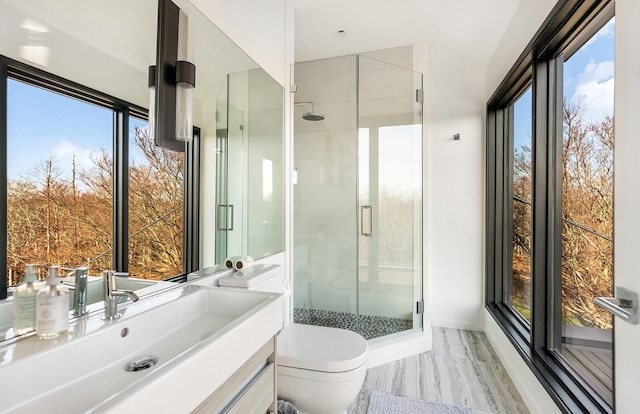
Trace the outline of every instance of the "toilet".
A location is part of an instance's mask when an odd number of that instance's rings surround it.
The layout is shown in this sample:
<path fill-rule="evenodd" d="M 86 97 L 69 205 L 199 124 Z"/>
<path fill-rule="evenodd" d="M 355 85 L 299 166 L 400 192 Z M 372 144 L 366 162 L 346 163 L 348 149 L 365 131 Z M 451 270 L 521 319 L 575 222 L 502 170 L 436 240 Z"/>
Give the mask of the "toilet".
<path fill-rule="evenodd" d="M 346 413 L 348 408 L 356 398 L 363 384 L 367 367 L 368 343 L 363 337 L 356 333 L 343 329 L 290 323 L 277 337 L 277 378 L 278 398 L 292 402 L 302 414 L 331 414 Z"/>
<path fill-rule="evenodd" d="M 348 408 L 358 395 L 365 378 L 368 359 L 368 343 L 361 335 L 344 329 L 289 323 L 277 337 L 277 388 L 278 398 L 291 402 L 303 414 L 339 414 L 346 413 Z M 218 284 L 224 286 L 282 293 L 282 271 L 279 265 L 255 265 L 253 269 L 244 273 L 240 271 L 219 279 Z"/>

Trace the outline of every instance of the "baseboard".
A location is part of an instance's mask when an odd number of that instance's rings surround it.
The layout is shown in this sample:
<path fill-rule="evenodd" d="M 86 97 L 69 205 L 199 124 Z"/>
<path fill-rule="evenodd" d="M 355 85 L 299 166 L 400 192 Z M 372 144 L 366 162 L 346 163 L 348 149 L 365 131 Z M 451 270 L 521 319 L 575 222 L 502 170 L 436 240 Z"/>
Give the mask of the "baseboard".
<path fill-rule="evenodd" d="M 448 320 L 436 319 L 431 319 L 431 325 L 434 327 L 448 328 L 455 329 L 467 330 L 476 331 L 484 331 L 482 324 L 468 322 Z"/>

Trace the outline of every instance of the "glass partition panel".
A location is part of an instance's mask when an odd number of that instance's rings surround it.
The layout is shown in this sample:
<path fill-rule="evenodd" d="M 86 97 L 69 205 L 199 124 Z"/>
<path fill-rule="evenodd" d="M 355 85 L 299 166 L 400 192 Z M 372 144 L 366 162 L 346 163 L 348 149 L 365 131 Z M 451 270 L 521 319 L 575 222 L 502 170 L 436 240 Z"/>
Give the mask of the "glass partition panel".
<path fill-rule="evenodd" d="M 416 302 L 422 298 L 421 272 L 422 226 L 421 196 L 422 192 L 422 133 L 421 104 L 417 100 L 416 90 L 422 90 L 422 74 L 360 55 L 359 60 L 359 184 L 359 308 L 360 332 L 367 338 L 376 338 L 416 328 L 421 328 L 421 318 L 416 312 Z"/>
<path fill-rule="evenodd" d="M 295 80 L 297 87 L 294 108 L 294 167 L 297 179 L 294 189 L 294 322 L 328 326 L 357 330 L 358 213 L 357 192 L 357 65 L 356 55 L 295 64 Z M 313 114 L 323 114 L 325 119 L 317 121 L 309 120 Z"/>

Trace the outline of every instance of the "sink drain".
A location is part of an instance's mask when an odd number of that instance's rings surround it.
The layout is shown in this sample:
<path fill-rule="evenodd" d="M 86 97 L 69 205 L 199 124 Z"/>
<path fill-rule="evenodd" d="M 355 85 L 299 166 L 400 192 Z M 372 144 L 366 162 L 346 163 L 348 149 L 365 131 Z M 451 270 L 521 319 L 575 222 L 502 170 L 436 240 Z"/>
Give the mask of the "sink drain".
<path fill-rule="evenodd" d="M 143 355 L 145 356 L 140 356 L 133 359 L 129 362 L 127 367 L 127 371 L 132 372 L 140 371 L 145 370 L 152 367 L 157 363 L 157 359 L 155 357 L 148 355 Z"/>

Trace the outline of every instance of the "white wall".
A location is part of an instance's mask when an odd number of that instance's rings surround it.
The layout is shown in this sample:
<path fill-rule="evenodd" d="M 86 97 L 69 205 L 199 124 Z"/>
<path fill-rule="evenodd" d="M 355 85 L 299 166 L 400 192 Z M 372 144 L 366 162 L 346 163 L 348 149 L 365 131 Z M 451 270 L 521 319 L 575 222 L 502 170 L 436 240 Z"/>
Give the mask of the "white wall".
<path fill-rule="evenodd" d="M 638 235 L 640 231 L 640 220 L 638 216 L 638 206 L 640 202 L 640 168 L 637 161 L 640 150 L 638 115 L 640 90 L 640 49 L 638 42 L 640 35 L 640 3 L 636 0 L 616 0 L 615 91 L 615 248 L 615 284 L 640 293 L 640 278 L 638 274 Z M 616 317 L 615 326 L 615 383 L 616 413 L 638 413 L 638 400 L 640 360 L 638 353 L 638 345 L 640 341 L 640 325 L 631 325 Z"/>
<path fill-rule="evenodd" d="M 549 13 L 558 0 L 521 0 L 519 5 L 499 44 L 495 52 L 488 65 L 488 97 L 490 97 L 522 52 Z"/>
<path fill-rule="evenodd" d="M 288 38 L 293 36 L 293 31 L 286 19 L 287 14 L 291 6 L 289 0 L 243 0 L 239 1 L 215 0 L 189 0 L 235 43 L 283 86 L 287 85 L 289 71 L 288 66 L 293 61 L 287 61 L 292 55 L 291 43 Z"/>
<path fill-rule="evenodd" d="M 433 325 L 470 329 L 482 329 L 481 317 L 483 306 L 484 232 L 484 137 L 486 90 L 486 66 L 431 45 L 426 52 L 417 47 L 416 58 L 420 60 L 417 66 L 428 67 L 428 75 L 425 79 L 425 92 L 428 102 L 425 106 L 427 159 L 425 164 L 426 206 L 425 258 L 426 268 L 425 274 L 427 314 Z M 461 139 L 456 142 L 453 138 L 454 134 L 460 134 Z"/>

